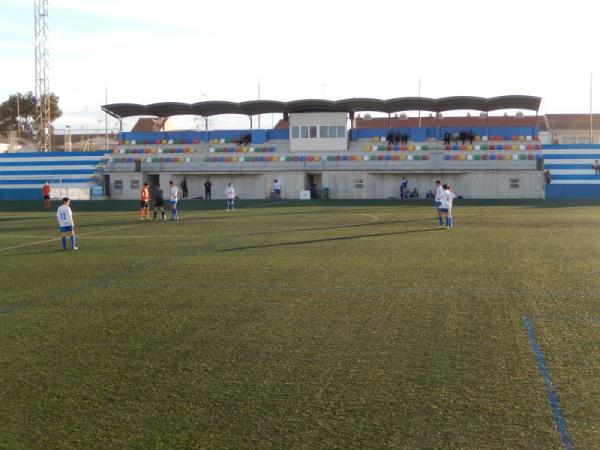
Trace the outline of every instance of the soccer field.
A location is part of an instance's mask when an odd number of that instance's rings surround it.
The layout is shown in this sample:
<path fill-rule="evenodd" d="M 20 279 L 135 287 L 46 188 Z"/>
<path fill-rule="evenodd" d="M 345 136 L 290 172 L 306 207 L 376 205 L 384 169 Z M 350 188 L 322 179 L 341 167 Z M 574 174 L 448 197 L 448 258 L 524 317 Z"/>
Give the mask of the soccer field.
<path fill-rule="evenodd" d="M 41 210 L 41 203 L 3 203 L 0 211 L 0 448 L 542 448 L 600 448 L 600 205 L 541 202 L 456 202 L 454 230 L 438 229 L 433 206 L 427 202 L 370 201 L 362 202 L 240 202 L 233 213 L 224 212 L 224 202 L 181 201 L 179 222 L 139 221 L 136 202 L 73 202 L 79 252 L 61 252 L 55 212 Z"/>

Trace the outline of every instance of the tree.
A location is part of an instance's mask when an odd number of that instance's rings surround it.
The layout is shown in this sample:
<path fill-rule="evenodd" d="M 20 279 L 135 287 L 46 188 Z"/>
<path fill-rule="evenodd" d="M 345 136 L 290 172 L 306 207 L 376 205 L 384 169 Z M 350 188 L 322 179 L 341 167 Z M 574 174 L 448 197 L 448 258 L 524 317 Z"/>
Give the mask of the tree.
<path fill-rule="evenodd" d="M 12 95 L 0 105 L 0 131 L 18 130 L 18 127 L 21 131 L 31 135 L 36 131 L 35 114 L 37 100 L 31 91 L 24 94 L 19 93 Z M 52 93 L 50 95 L 50 114 L 51 122 L 63 115 L 58 105 L 59 97 Z"/>

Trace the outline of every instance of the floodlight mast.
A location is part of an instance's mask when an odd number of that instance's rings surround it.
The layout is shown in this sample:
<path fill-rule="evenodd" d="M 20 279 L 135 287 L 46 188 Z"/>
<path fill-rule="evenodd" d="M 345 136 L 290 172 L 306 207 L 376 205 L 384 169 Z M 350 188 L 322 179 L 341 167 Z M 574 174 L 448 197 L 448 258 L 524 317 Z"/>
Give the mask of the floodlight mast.
<path fill-rule="evenodd" d="M 49 82 L 49 64 L 48 41 L 48 0 L 34 0 L 34 27 L 35 49 L 35 88 L 36 108 L 35 119 L 36 129 L 35 140 L 37 150 L 41 152 L 49 152 L 51 145 L 51 116 Z"/>

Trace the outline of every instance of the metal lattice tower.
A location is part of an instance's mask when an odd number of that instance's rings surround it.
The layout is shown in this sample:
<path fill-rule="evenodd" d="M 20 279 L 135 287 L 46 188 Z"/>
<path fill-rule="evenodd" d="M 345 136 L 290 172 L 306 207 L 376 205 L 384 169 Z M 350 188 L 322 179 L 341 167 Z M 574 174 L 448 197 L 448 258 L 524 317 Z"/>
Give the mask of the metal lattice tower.
<path fill-rule="evenodd" d="M 51 117 L 50 118 L 49 64 L 48 41 L 48 0 L 34 0 L 34 23 L 35 45 L 35 96 L 37 100 L 36 109 L 36 145 L 39 151 L 46 152 L 50 150 L 51 129 L 50 131 Z"/>

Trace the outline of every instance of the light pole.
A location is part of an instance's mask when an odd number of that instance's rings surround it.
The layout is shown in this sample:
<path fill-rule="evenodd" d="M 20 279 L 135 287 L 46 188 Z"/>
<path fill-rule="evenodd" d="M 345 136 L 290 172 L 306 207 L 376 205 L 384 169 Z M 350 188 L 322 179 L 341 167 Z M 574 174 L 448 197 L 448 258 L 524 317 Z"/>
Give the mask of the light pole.
<path fill-rule="evenodd" d="M 67 125 L 65 126 L 66 130 L 65 141 L 65 150 L 66 152 L 70 152 L 72 151 L 72 147 L 71 134 L 70 127 L 71 126 Z"/>

